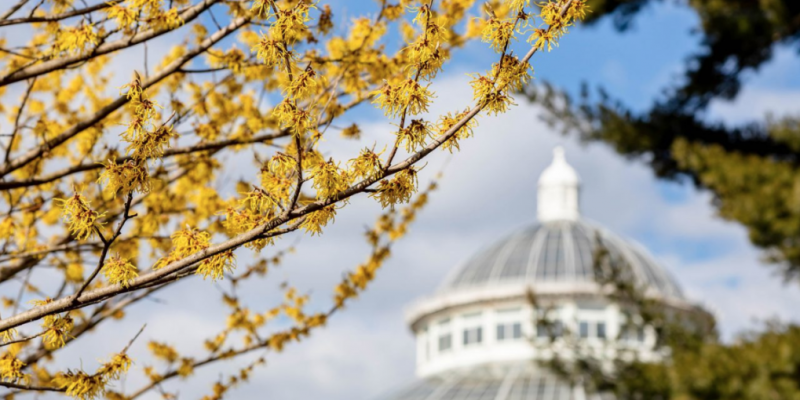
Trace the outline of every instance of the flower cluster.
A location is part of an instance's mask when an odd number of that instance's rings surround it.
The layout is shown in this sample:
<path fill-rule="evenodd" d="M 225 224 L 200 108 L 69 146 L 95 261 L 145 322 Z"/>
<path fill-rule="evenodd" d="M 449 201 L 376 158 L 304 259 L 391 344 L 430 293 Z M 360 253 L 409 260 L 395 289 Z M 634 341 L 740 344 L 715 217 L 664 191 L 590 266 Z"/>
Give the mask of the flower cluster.
<path fill-rule="evenodd" d="M 322 233 L 322 227 L 326 226 L 329 222 L 333 221 L 336 214 L 336 210 L 335 205 L 329 205 L 311 213 L 306 216 L 304 221 L 300 226 L 312 235 L 317 235 Z"/>
<path fill-rule="evenodd" d="M 95 230 L 99 228 L 102 224 L 97 220 L 105 215 L 94 211 L 89 207 L 89 201 L 79 193 L 76 193 L 68 199 L 55 199 L 56 202 L 61 204 L 61 217 L 66 223 L 71 234 L 78 240 L 87 240 L 95 235 Z"/>
<path fill-rule="evenodd" d="M 160 269 L 174 262 L 196 253 L 209 247 L 210 245 L 210 234 L 208 233 L 187 227 L 176 232 L 171 235 L 172 243 L 172 251 L 166 257 L 162 257 L 153 267 L 155 269 Z"/>
<path fill-rule="evenodd" d="M 382 172 L 382 165 L 381 156 L 385 150 L 385 149 L 377 154 L 372 150 L 364 148 L 361 151 L 357 157 L 349 161 L 349 170 L 350 176 L 356 179 L 360 178 L 365 179 L 378 177 Z"/>
<path fill-rule="evenodd" d="M 19 346 L 12 345 L 7 352 L 0 356 L 0 382 L 18 383 L 19 382 L 27 384 L 30 380 L 30 376 L 24 373 L 23 369 L 26 365 L 23 361 L 18 359 L 16 356 L 19 350 Z"/>
<path fill-rule="evenodd" d="M 433 97 L 433 93 L 428 90 L 429 85 L 423 86 L 414 79 L 408 78 L 396 85 L 386 84 L 380 89 L 372 93 L 377 96 L 373 101 L 379 108 L 383 109 L 385 115 L 394 117 L 402 115 L 407 112 L 412 115 L 416 115 L 428 111 L 428 107 Z"/>
<path fill-rule="evenodd" d="M 80 400 L 89 400 L 94 399 L 106 393 L 107 386 L 110 381 L 119 379 L 123 373 L 127 373 L 132 361 L 125 353 L 119 353 L 114 355 L 110 361 L 101 365 L 98 369 L 95 374 L 90 375 L 82 371 L 69 371 L 57 375 L 53 380 L 57 387 L 63 389 L 67 395 Z"/>
<path fill-rule="evenodd" d="M 408 168 L 398 172 L 392 179 L 385 179 L 379 182 L 379 186 L 375 193 L 371 193 L 371 197 L 376 198 L 384 208 L 393 206 L 399 203 L 407 203 L 416 190 L 417 184 L 417 171 L 413 168 Z"/>
<path fill-rule="evenodd" d="M 119 284 L 124 287 L 128 286 L 132 280 L 138 277 L 138 269 L 126 259 L 121 257 L 117 254 L 106 261 L 102 267 L 102 271 L 109 283 L 114 284 Z"/>
<path fill-rule="evenodd" d="M 405 144 L 405 148 L 408 153 L 416 150 L 425 145 L 426 140 L 430 137 L 431 133 L 430 125 L 431 124 L 421 119 L 413 119 L 408 125 L 408 126 L 398 131 L 398 136 L 399 144 Z"/>
<path fill-rule="evenodd" d="M 64 316 L 56 314 L 54 315 L 49 315 L 44 317 L 42 326 L 45 330 L 42 339 L 45 348 L 52 349 L 57 349 L 64 346 L 68 337 L 74 326 L 74 321 L 68 314 Z"/>
<path fill-rule="evenodd" d="M 98 34 L 91 24 L 82 24 L 78 26 L 57 31 L 52 50 L 52 54 L 59 54 L 64 52 L 79 53 L 84 51 L 88 45 L 96 45 L 99 41 Z"/>
<path fill-rule="evenodd" d="M 476 119 L 471 119 L 465 123 L 442 143 L 442 149 L 447 150 L 452 154 L 453 149 L 460 150 L 459 141 L 472 136 L 478 123 Z M 441 116 L 437 124 L 437 133 L 440 135 L 444 135 L 468 114 L 470 110 L 468 109 L 462 112 L 453 114 L 449 112 L 446 114 Z"/>
<path fill-rule="evenodd" d="M 225 272 L 232 272 L 235 268 L 235 261 L 236 259 L 233 250 L 229 250 L 216 254 L 201 261 L 195 274 L 202 275 L 204 279 L 210 276 L 213 281 L 222 279 Z"/>

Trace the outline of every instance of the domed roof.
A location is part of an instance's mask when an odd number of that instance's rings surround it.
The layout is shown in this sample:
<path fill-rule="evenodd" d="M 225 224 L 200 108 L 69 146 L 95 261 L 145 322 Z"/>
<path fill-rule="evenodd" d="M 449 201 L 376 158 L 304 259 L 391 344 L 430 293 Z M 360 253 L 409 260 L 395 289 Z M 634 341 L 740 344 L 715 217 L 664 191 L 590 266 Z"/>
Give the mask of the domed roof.
<path fill-rule="evenodd" d="M 423 379 L 384 399 L 389 400 L 442 400 L 446 399 L 493 400 L 523 400 L 527 399 L 548 400 L 615 400 L 614 394 L 591 392 L 579 384 L 572 385 L 564 379 L 532 362 L 525 363 L 493 364 L 448 371 Z"/>
<path fill-rule="evenodd" d="M 638 244 L 620 238 L 607 230 L 590 224 L 582 220 L 560 220 L 533 225 L 510 235 L 485 248 L 455 270 L 440 288 L 440 292 L 458 291 L 463 289 L 516 283 L 536 288 L 551 283 L 574 283 L 595 282 L 594 257 L 599 246 L 606 248 L 613 265 L 628 265 L 634 281 L 650 293 L 654 292 L 660 297 L 685 300 L 683 293 L 671 276 Z"/>

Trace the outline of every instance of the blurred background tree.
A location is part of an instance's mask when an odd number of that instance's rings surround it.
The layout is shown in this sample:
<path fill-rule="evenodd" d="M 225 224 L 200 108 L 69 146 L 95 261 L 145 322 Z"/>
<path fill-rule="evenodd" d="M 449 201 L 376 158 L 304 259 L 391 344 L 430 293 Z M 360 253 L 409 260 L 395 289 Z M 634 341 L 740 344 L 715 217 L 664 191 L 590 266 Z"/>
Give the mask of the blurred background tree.
<path fill-rule="evenodd" d="M 567 134 L 578 135 L 582 141 L 606 143 L 622 156 L 647 163 L 657 177 L 667 180 L 687 181 L 713 194 L 713 204 L 722 218 L 742 224 L 748 231 L 751 242 L 765 251 L 765 260 L 776 266 L 785 279 L 793 284 L 800 278 L 800 104 L 795 115 L 767 114 L 760 120 L 737 125 L 724 124 L 709 117 L 711 102 L 737 99 L 747 77 L 771 61 L 779 48 L 788 48 L 800 54 L 800 2 L 793 0 L 688 0 L 685 5 L 695 11 L 700 21 L 696 34 L 701 35 L 701 50 L 687 58 L 682 78 L 664 89 L 663 95 L 644 111 L 634 111 L 633 107 L 614 99 L 613 89 L 591 89 L 585 84 L 577 96 L 545 82 L 525 88 L 528 99 L 545 107 L 545 121 Z M 618 362 L 612 374 L 597 367 L 597 360 L 586 358 L 567 367 L 555 365 L 574 379 L 590 379 L 598 390 L 615 392 L 620 399 L 800 399 L 800 327 L 776 322 L 765 323 L 763 331 L 742 333 L 731 343 L 724 343 L 713 331 L 689 330 L 657 312 L 651 314 L 649 322 L 661 326 L 663 345 L 671 348 L 671 361 L 665 364 L 629 363 Z M 631 34 L 637 16 L 657 0 L 596 0 L 590 2 L 593 12 L 588 19 L 590 24 L 609 18 L 620 32 Z M 649 306 L 645 300 L 628 296 L 627 300 L 642 309 Z M 608 282 L 616 287 L 616 295 L 625 294 L 624 284 Z"/>
<path fill-rule="evenodd" d="M 614 92 L 603 88 L 593 91 L 585 86 L 578 97 L 547 84 L 528 87 L 527 94 L 530 99 L 545 106 L 547 121 L 564 132 L 578 134 L 583 141 L 604 141 L 625 157 L 646 161 L 658 177 L 670 180 L 690 180 L 699 188 L 710 190 L 714 196 L 714 204 L 723 218 L 737 222 L 747 227 L 752 243 L 765 250 L 767 260 L 776 264 L 787 280 L 800 279 L 800 173 L 800 106 L 796 115 L 765 115 L 762 120 L 736 126 L 726 125 L 708 118 L 707 112 L 712 101 L 736 99 L 748 74 L 752 74 L 771 60 L 779 47 L 788 47 L 800 52 L 800 2 L 789 0 L 752 1 L 748 0 L 691 0 L 686 3 L 699 17 L 700 24 L 696 33 L 701 36 L 701 50 L 688 57 L 682 79 L 667 88 L 648 110 L 638 112 L 614 98 Z M 596 0 L 591 3 L 590 23 L 610 18 L 618 31 L 630 33 L 639 13 L 657 0 Z"/>

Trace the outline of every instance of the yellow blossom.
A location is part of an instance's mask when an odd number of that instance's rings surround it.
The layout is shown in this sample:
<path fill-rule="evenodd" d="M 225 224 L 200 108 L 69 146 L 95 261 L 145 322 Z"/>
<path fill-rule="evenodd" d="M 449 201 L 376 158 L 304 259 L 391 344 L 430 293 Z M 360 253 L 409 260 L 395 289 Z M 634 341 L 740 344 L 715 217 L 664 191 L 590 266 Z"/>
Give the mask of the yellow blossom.
<path fill-rule="evenodd" d="M 107 280 L 110 284 L 119 284 L 124 287 L 128 287 L 132 280 L 138 277 L 138 269 L 126 259 L 122 258 L 117 254 L 106 261 L 103 266 L 102 271 Z"/>
<path fill-rule="evenodd" d="M 101 224 L 98 219 L 105 215 L 102 213 L 97 213 L 89 208 L 89 202 L 80 193 L 76 193 L 68 199 L 55 199 L 56 202 L 61 204 L 62 211 L 61 218 L 67 223 L 69 231 L 77 240 L 85 240 L 91 238 L 95 233 L 95 229 L 98 229 Z"/>
<path fill-rule="evenodd" d="M 333 221 L 336 214 L 336 210 L 334 205 L 329 205 L 307 215 L 305 220 L 300 226 L 312 235 L 322 234 L 322 227 L 326 226 L 329 222 Z"/>

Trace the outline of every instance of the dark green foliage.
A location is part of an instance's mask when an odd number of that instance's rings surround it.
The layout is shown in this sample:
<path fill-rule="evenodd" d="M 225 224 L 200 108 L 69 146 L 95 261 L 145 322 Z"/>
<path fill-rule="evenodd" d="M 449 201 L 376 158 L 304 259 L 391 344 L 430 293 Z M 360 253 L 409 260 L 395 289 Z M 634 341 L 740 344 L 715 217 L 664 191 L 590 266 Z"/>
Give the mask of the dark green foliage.
<path fill-rule="evenodd" d="M 578 134 L 585 141 L 605 141 L 623 156 L 645 160 L 657 176 L 666 179 L 690 179 L 696 186 L 712 191 L 721 217 L 741 223 L 747 228 L 752 242 L 766 251 L 767 259 L 778 264 L 787 279 L 800 279 L 800 118 L 800 104 L 796 117 L 788 116 L 778 119 L 768 117 L 745 126 L 732 127 L 706 121 L 701 116 L 712 99 L 732 99 L 738 94 L 744 72 L 756 70 L 771 58 L 777 45 L 800 49 L 800 0 L 690 0 L 687 5 L 695 10 L 700 19 L 703 50 L 689 59 L 681 86 L 666 88 L 666 95 L 645 112 L 635 113 L 602 90 L 594 97 L 585 88 L 577 101 L 547 84 L 527 91 L 529 98 L 544 105 L 549 112 L 547 121 L 566 132 Z M 610 17 L 623 32 L 633 23 L 636 13 L 657 0 L 596 0 L 592 2 L 594 21 Z"/>

